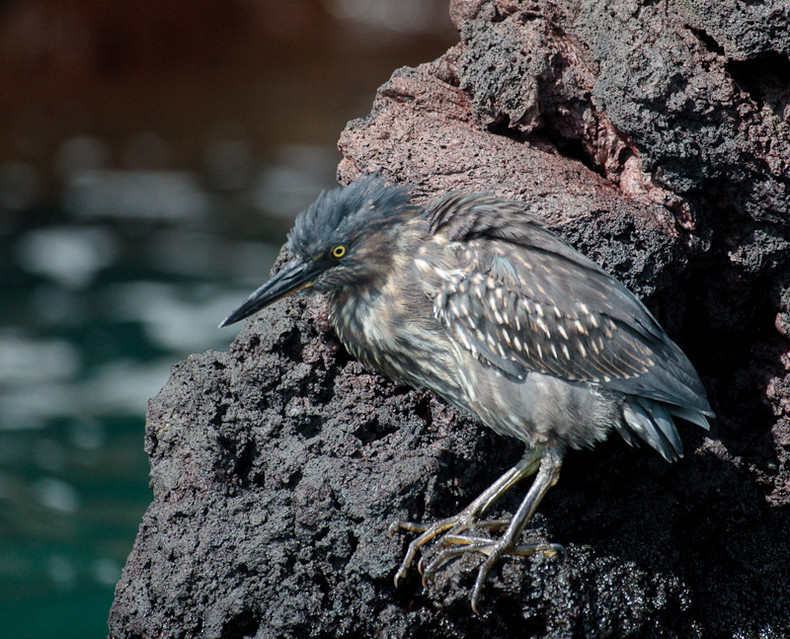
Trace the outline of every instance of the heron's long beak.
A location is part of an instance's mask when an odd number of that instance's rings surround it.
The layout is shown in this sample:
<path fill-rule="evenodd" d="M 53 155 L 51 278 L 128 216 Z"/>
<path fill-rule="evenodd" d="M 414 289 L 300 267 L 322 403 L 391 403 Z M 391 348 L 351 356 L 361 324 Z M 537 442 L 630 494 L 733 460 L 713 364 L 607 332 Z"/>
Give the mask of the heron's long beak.
<path fill-rule="evenodd" d="M 276 274 L 250 295 L 243 303 L 221 322 L 220 327 L 229 326 L 249 316 L 266 306 L 278 300 L 312 285 L 315 279 L 322 269 L 316 262 L 306 262 L 299 260 L 293 260 L 288 263 Z"/>

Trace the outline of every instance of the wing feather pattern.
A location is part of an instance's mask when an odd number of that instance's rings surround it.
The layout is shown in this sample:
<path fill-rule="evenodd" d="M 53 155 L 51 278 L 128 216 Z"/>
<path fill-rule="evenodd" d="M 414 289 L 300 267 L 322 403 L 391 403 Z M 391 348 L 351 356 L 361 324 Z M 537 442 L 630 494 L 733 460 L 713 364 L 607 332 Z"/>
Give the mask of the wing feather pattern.
<path fill-rule="evenodd" d="M 662 402 L 690 411 L 711 415 L 700 380 L 684 353 L 672 342 L 646 307 L 627 289 L 590 260 L 581 255 L 524 211 L 524 205 L 479 194 L 471 196 L 452 194 L 442 199 L 432 210 L 430 218 L 432 230 L 458 245 L 458 265 L 434 298 L 434 315 L 479 359 L 520 380 L 531 370 L 573 381 L 596 383 L 620 392 Z M 513 244 L 527 249 L 514 252 Z"/>

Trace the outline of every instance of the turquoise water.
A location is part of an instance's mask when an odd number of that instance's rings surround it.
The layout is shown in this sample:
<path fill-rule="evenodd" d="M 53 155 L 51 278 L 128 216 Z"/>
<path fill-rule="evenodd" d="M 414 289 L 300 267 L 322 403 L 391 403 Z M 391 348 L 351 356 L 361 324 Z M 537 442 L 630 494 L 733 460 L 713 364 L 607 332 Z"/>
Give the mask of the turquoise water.
<path fill-rule="evenodd" d="M 106 636 L 106 616 L 112 599 L 114 586 L 129 550 L 141 515 L 150 498 L 146 480 L 148 463 L 142 452 L 142 420 L 138 417 L 78 423 L 65 421 L 44 427 L 36 433 L 1 433 L 0 444 L 4 459 L 2 515 L 0 521 L 3 530 L 2 565 L 0 580 L 3 604 L 0 610 L 0 623 L 4 636 L 20 638 Z"/>

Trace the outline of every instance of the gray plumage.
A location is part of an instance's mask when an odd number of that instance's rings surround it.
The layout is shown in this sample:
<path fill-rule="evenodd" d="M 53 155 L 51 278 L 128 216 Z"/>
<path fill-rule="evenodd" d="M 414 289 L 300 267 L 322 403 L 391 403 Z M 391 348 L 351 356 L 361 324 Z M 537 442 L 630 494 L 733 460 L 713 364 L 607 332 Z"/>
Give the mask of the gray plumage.
<path fill-rule="evenodd" d="M 404 575 L 417 550 L 434 536 L 445 532 L 442 553 L 426 567 L 426 576 L 463 551 L 476 551 L 487 555 L 475 585 L 472 607 L 476 607 L 483 580 L 497 558 L 506 553 L 557 552 L 554 545 L 522 546 L 517 542 L 522 528 L 559 471 L 564 450 L 592 446 L 616 429 L 628 443 L 645 442 L 671 462 L 683 453 L 674 418 L 678 417 L 707 428 L 707 418 L 713 415 L 695 369 L 643 304 L 626 288 L 547 229 L 520 204 L 484 194 L 450 194 L 428 208 L 415 207 L 406 188 L 387 186 L 380 176 L 366 176 L 343 188 L 324 193 L 298 218 L 288 240 L 294 259 L 223 322 L 225 326 L 296 290 L 311 289 L 328 295 L 331 320 L 346 348 L 363 363 L 395 379 L 432 391 L 499 433 L 521 440 L 528 447 L 523 460 L 459 515 L 431 525 L 400 523 L 396 526 L 424 533 L 412 543 L 395 580 Z M 538 476 L 504 535 L 497 540 L 462 534 L 473 526 L 487 526 L 479 517 L 493 501 L 522 477 L 537 472 Z"/>

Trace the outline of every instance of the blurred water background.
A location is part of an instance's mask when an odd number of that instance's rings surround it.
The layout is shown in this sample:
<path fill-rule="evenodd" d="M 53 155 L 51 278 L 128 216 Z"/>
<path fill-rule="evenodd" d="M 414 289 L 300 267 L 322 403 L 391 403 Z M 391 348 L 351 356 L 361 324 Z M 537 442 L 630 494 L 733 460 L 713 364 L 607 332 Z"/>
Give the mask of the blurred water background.
<path fill-rule="evenodd" d="M 12 0 L 0 3 L 0 401 L 0 636 L 14 638 L 106 637 L 106 620 L 114 588 L 151 495 L 143 443 L 146 402 L 165 383 L 172 365 L 192 352 L 228 347 L 235 330 L 219 330 L 216 323 L 265 278 L 295 214 L 335 181 L 336 140 L 347 120 L 368 114 L 375 90 L 397 67 L 434 59 L 457 39 L 448 19 L 446 0 L 171 0 L 165 3 L 77 0 Z"/>

